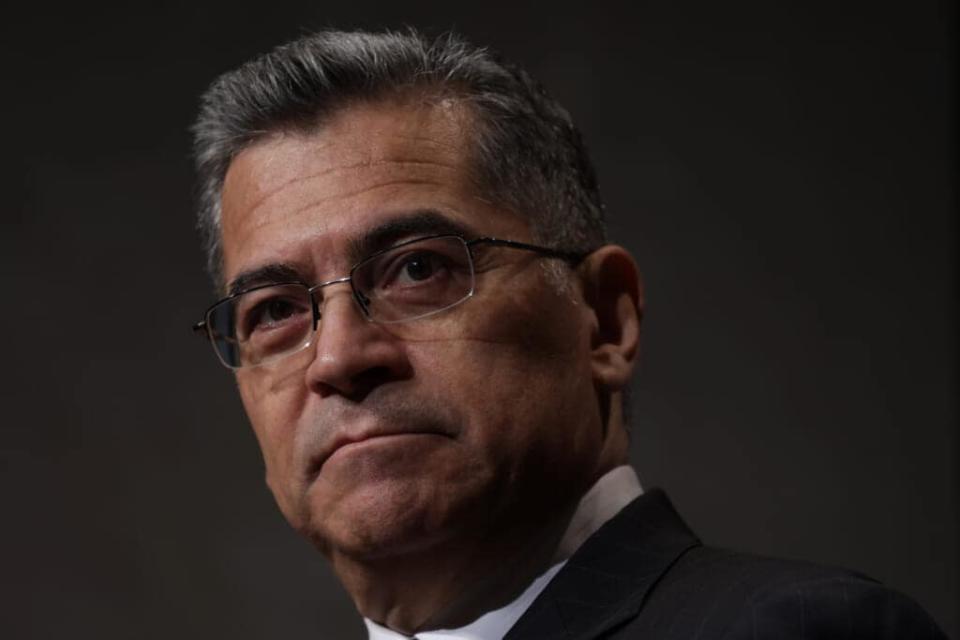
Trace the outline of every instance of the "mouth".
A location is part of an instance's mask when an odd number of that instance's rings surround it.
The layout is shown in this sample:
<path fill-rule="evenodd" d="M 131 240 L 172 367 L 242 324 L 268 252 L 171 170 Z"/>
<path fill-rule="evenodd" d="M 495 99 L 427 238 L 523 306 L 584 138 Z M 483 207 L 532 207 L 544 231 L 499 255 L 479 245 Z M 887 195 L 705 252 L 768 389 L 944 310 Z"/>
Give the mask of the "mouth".
<path fill-rule="evenodd" d="M 325 464 L 333 457 L 354 452 L 360 453 L 364 449 L 383 445 L 384 446 L 408 444 L 408 441 L 421 437 L 450 437 L 449 435 L 435 430 L 393 430 L 354 434 L 344 434 L 337 437 L 327 446 L 322 449 L 317 455 L 311 458 L 307 471 L 307 479 L 312 482 L 321 472 Z"/>

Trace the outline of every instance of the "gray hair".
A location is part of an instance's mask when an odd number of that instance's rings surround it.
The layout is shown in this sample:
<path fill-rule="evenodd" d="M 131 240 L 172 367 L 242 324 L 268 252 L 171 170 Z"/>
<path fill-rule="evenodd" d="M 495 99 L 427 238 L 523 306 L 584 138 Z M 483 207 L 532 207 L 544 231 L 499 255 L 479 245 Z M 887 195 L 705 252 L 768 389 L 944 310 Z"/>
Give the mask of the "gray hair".
<path fill-rule="evenodd" d="M 474 121 L 471 167 L 485 197 L 528 218 L 535 241 L 566 250 L 587 251 L 605 243 L 603 211 L 595 173 L 579 133 L 566 110 L 523 70 L 453 34 L 430 40 L 414 30 L 384 33 L 321 31 L 283 45 L 217 78 L 202 97 L 200 112 L 193 127 L 195 160 L 199 179 L 198 226 L 206 248 L 208 268 L 217 285 L 222 286 L 221 193 L 229 164 L 243 149 L 270 134 L 284 129 L 317 130 L 328 116 L 358 101 L 371 101 L 416 93 L 443 99 L 451 98 L 468 106 Z"/>

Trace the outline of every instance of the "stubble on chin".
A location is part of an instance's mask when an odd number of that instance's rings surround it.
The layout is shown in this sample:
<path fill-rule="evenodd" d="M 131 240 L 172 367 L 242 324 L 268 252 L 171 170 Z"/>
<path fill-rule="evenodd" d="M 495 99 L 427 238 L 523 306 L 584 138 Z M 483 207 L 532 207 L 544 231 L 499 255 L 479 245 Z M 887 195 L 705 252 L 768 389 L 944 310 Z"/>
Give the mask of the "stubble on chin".
<path fill-rule="evenodd" d="M 470 468 L 469 456 L 461 459 L 463 420 L 447 403 L 410 395 L 374 391 L 359 404 L 336 397 L 326 399 L 324 404 L 297 433 L 293 453 L 295 471 L 289 479 L 288 510 L 284 512 L 290 524 L 329 557 L 335 547 L 352 547 L 356 553 L 385 553 L 389 545 L 397 546 L 406 538 L 423 540 L 438 524 L 436 520 L 455 494 L 459 474 L 461 482 L 477 471 Z M 390 433 L 412 433 L 429 435 L 410 439 L 411 443 L 380 449 L 369 460 L 362 455 L 326 461 L 318 467 L 317 455 L 324 456 L 340 437 L 381 430 Z"/>

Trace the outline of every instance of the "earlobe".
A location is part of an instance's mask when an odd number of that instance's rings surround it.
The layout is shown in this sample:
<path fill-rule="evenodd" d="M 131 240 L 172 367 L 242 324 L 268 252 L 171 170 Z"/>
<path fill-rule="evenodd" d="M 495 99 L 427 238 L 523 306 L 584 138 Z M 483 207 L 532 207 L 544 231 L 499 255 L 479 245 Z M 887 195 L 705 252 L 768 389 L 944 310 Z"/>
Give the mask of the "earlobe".
<path fill-rule="evenodd" d="M 608 244 L 596 251 L 587 258 L 584 265 L 584 290 L 586 301 L 593 311 L 596 322 L 591 339 L 591 364 L 595 382 L 611 390 L 620 390 L 628 384 L 639 352 L 639 343 L 643 304 L 642 287 L 638 268 L 631 255 L 623 247 Z"/>

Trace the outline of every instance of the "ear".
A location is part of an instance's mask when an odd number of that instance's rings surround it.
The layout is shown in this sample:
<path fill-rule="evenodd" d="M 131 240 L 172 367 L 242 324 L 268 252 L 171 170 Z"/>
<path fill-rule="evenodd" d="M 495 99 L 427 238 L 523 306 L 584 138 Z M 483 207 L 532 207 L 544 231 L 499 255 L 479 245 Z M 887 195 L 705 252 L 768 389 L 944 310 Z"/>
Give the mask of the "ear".
<path fill-rule="evenodd" d="M 638 268 L 628 250 L 616 245 L 605 245 L 588 256 L 581 266 L 585 300 L 593 312 L 595 323 L 591 340 L 591 364 L 595 383 L 616 392 L 628 384 L 638 356 L 643 303 L 642 286 Z"/>

